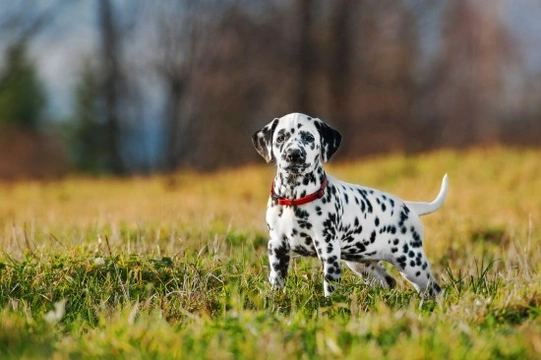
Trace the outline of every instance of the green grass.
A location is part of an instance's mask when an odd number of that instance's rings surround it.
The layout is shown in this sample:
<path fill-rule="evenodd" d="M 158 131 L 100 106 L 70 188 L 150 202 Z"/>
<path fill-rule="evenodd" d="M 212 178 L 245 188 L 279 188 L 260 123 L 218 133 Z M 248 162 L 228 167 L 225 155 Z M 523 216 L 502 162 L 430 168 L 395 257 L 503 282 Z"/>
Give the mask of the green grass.
<path fill-rule="evenodd" d="M 451 189 L 444 207 L 436 213 L 423 218 L 426 229 L 425 249 L 435 273 L 447 296 L 439 301 L 420 299 L 411 286 L 397 277 L 398 287 L 392 291 L 368 285 L 345 269 L 341 286 L 329 300 L 323 297 L 321 269 L 316 259 L 294 258 L 285 289 L 274 291 L 268 286 L 264 210 L 273 168 L 253 167 L 207 175 L 187 174 L 127 179 L 73 178 L 50 182 L 21 182 L 0 184 L 0 358 L 119 358 L 134 359 L 201 358 L 224 359 L 249 358 L 438 358 L 461 359 L 538 358 L 541 354 L 541 229 L 541 151 L 498 148 L 461 152 L 445 151 L 416 156 L 397 155 L 329 166 L 329 171 L 338 178 L 384 189 L 411 200 L 433 199 L 438 190 L 442 174 L 449 173 Z"/>

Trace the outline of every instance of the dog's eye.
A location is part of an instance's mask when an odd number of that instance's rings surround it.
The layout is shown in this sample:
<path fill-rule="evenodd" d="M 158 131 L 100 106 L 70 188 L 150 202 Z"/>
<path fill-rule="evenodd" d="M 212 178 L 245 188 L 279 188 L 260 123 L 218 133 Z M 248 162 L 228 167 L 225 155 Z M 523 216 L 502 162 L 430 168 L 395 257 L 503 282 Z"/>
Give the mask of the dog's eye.
<path fill-rule="evenodd" d="M 285 139 L 285 136 L 283 134 L 279 134 L 276 139 L 277 144 L 278 143 L 282 143 Z"/>
<path fill-rule="evenodd" d="M 303 140 L 307 142 L 313 142 L 314 140 L 314 139 L 313 135 L 309 134 L 303 134 L 302 137 Z"/>

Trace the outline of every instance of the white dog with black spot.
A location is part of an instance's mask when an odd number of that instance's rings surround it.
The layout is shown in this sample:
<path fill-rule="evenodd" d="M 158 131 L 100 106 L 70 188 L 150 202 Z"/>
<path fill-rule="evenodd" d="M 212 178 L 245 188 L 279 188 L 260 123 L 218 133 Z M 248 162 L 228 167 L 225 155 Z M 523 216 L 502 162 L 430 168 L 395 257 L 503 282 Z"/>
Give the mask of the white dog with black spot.
<path fill-rule="evenodd" d="M 324 274 L 324 294 L 329 297 L 334 290 L 333 283 L 339 282 L 341 277 L 341 261 L 345 261 L 349 268 L 358 275 L 379 280 L 383 286 L 395 287 L 396 281 L 386 270 L 381 261 L 389 262 L 424 296 L 436 296 L 442 291 L 434 278 L 423 250 L 423 227 L 419 217 L 437 210 L 442 204 L 447 194 L 448 184 L 447 175 L 443 177 L 441 189 L 434 202 L 414 202 L 404 201 L 393 195 L 369 188 L 340 181 L 327 174 L 322 167 L 338 149 L 341 139 L 340 133 L 319 119 L 299 113 L 292 113 L 272 121 L 253 135 L 252 140 L 257 151 L 268 163 L 276 162 L 277 172 L 271 186 L 271 192 L 267 207 L 266 220 L 270 237 L 268 248 L 270 267 L 270 281 L 273 286 L 283 286 L 287 275 L 291 251 L 304 256 L 317 256 L 322 263 Z"/>

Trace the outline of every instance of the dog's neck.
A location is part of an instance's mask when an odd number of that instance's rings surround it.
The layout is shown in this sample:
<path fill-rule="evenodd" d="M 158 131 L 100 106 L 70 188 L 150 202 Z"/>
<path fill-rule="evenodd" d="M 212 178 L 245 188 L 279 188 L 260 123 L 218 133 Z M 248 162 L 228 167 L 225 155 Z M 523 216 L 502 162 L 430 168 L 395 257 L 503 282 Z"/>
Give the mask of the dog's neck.
<path fill-rule="evenodd" d="M 318 166 L 313 172 L 302 174 L 296 174 L 278 170 L 274 180 L 274 193 L 278 196 L 290 199 L 297 199 L 313 193 L 319 190 L 325 178 L 325 173 L 322 167 Z"/>

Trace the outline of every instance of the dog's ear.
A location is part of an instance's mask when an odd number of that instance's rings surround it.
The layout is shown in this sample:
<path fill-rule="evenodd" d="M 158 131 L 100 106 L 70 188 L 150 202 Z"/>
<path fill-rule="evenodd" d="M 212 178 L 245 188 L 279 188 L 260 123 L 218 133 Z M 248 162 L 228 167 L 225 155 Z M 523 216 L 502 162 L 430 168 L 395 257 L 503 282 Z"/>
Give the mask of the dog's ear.
<path fill-rule="evenodd" d="M 315 122 L 315 126 L 319 132 L 321 139 L 321 156 L 323 162 L 328 162 L 331 157 L 337 150 L 340 144 L 341 140 L 341 134 L 336 130 L 332 128 L 321 120 Z"/>
<path fill-rule="evenodd" d="M 278 124 L 279 119 L 276 118 L 260 130 L 254 133 L 252 137 L 252 142 L 255 148 L 260 155 L 265 159 L 268 164 L 275 160 L 273 155 L 272 148 L 272 141 L 274 132 Z"/>

